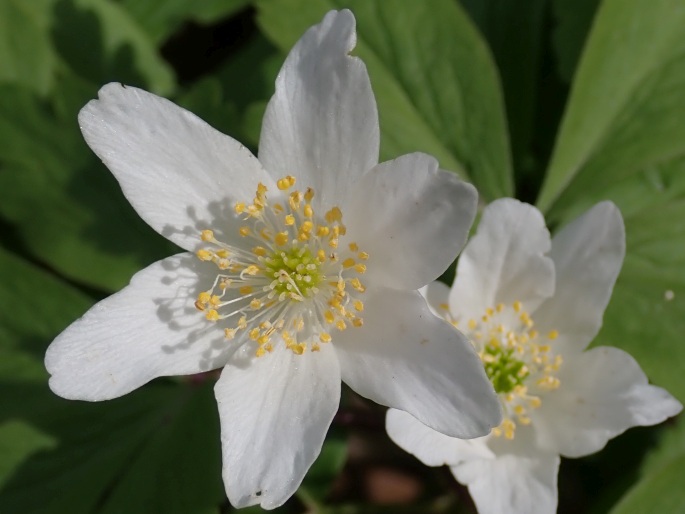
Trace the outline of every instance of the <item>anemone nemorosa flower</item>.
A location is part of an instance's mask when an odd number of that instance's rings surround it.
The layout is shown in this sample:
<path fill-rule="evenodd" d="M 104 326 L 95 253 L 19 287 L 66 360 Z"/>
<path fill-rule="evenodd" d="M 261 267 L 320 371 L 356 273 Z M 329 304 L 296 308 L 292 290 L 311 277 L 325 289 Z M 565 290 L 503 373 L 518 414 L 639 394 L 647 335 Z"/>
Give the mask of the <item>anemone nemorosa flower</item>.
<path fill-rule="evenodd" d="M 349 11 L 332 12 L 300 39 L 286 59 L 264 116 L 258 160 L 243 146 L 172 103 L 136 88 L 110 83 L 80 112 L 79 121 L 86 141 L 117 178 L 127 198 L 147 224 L 187 251 L 155 263 L 135 275 L 125 289 L 97 304 L 53 341 L 45 357 L 52 391 L 66 398 L 96 401 L 122 396 L 158 376 L 191 374 L 223 367 L 215 389 L 221 420 L 224 479 L 229 500 L 237 507 L 260 503 L 266 509 L 281 505 L 296 489 L 318 453 L 339 403 L 341 379 L 362 396 L 408 412 L 433 428 L 456 437 L 482 436 L 501 421 L 500 407 L 475 352 L 466 338 L 432 313 L 417 289 L 435 279 L 449 264 L 463 244 L 476 209 L 475 189 L 439 168 L 434 158 L 417 152 L 378 165 L 379 130 L 375 100 L 363 61 L 348 55 L 355 43 L 355 19 Z"/>
<path fill-rule="evenodd" d="M 611 202 L 602 202 L 561 230 L 551 242 L 540 211 L 510 198 L 491 203 L 485 210 L 477 232 L 461 255 L 453 288 L 435 282 L 423 291 L 433 309 L 466 333 L 478 351 L 504 410 L 504 422 L 488 436 L 467 441 L 440 434 L 405 412 L 389 410 L 386 420 L 387 432 L 396 443 L 430 466 L 447 464 L 458 481 L 468 487 L 480 514 L 549 514 L 556 511 L 559 456 L 580 457 L 601 450 L 609 439 L 634 426 L 654 425 L 679 412 L 683 406 L 666 391 L 651 385 L 635 360 L 624 351 L 609 346 L 586 349 L 601 327 L 603 316 L 625 253 L 625 234 L 620 212 Z"/>

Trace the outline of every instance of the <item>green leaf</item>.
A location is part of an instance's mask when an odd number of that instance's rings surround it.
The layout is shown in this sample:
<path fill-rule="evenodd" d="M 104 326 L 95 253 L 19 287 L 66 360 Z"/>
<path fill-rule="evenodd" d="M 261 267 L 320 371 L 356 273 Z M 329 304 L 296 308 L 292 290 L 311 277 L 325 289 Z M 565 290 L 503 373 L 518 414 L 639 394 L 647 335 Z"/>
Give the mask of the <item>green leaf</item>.
<path fill-rule="evenodd" d="M 23 0 L 0 0 L 0 64 L 0 83 L 12 83 L 25 86 L 40 94 L 45 94 L 51 89 L 56 61 L 54 53 L 50 45 L 48 11 L 43 7 L 49 4 L 44 0 L 27 2 Z"/>
<path fill-rule="evenodd" d="M 589 190 L 600 190 L 620 180 L 638 174 L 651 165 L 672 159 L 685 152 L 685 125 L 677 114 L 685 107 L 685 40 L 682 35 L 685 30 L 685 4 L 677 0 L 654 0 L 646 10 L 643 0 L 606 0 L 600 9 L 578 70 L 546 179 L 538 203 L 541 210 L 557 213 L 571 205 Z"/>
<path fill-rule="evenodd" d="M 169 95 L 175 90 L 175 80 L 170 67 L 162 60 L 150 38 L 118 3 L 102 0 L 54 0 L 52 33 L 54 44 L 60 56 L 77 75 L 99 85 L 112 81 L 118 81 L 143 87 L 162 95 Z"/>
<path fill-rule="evenodd" d="M 92 299 L 43 270 L 0 248 L 0 274 L 3 286 L 0 290 L 0 378 L 7 380 L 45 381 L 47 375 L 43 365 L 43 356 L 49 342 L 70 323 L 85 312 L 92 304 Z"/>
<path fill-rule="evenodd" d="M 498 0 L 460 0 L 462 4 L 485 38 L 492 52 L 500 74 L 503 88 L 513 156 L 516 170 L 526 181 L 535 162 L 531 146 L 538 98 L 539 98 L 538 83 L 544 44 L 545 12 L 548 0 L 530 0 L 523 2 L 509 2 Z"/>
<path fill-rule="evenodd" d="M 685 474 L 685 424 L 681 422 L 679 427 L 672 429 L 663 438 L 659 448 L 649 457 L 643 471 L 643 476 L 626 494 L 610 513 L 612 514 L 642 514 L 647 512 L 664 513 L 677 513 L 685 511 L 685 491 L 682 486 L 682 479 Z"/>
<path fill-rule="evenodd" d="M 121 4 L 138 22 L 146 31 L 155 42 L 161 42 L 165 40 L 185 21 L 192 20 L 208 24 L 230 16 L 248 6 L 251 0 L 196 0 L 192 2 L 185 0 L 149 0 L 142 2 L 138 0 L 122 0 Z"/>
<path fill-rule="evenodd" d="M 298 497 L 311 509 L 323 505 L 334 481 L 340 473 L 345 463 L 347 456 L 347 440 L 345 435 L 331 428 L 323 445 L 320 455 L 311 467 L 297 493 Z"/>
<path fill-rule="evenodd" d="M 454 1 L 446 0 L 427 0 L 420 2 L 392 0 L 258 0 L 258 22 L 264 31 L 282 50 L 288 51 L 309 26 L 319 22 L 327 10 L 346 7 L 353 11 L 357 19 L 358 44 L 355 52 L 366 62 L 378 103 L 382 135 L 382 158 L 392 158 L 407 152 L 424 151 L 437 157 L 443 167 L 457 172 L 474 183 L 486 199 L 513 194 L 511 167 L 502 96 L 496 70 L 486 45 L 468 18 Z"/>
<path fill-rule="evenodd" d="M 685 121 L 677 114 L 685 108 L 685 3 L 673 0 L 656 0 L 645 10 L 643 1 L 606 0 L 600 9 L 574 83 L 572 93 L 539 204 L 552 224 L 570 220 L 599 200 L 611 199 L 619 206 L 625 219 L 627 236 L 627 256 L 596 343 L 618 346 L 631 353 L 655 383 L 666 388 L 681 400 L 685 400 L 685 376 L 672 363 L 685 361 L 685 346 L 679 343 L 685 328 L 685 212 Z"/>
<path fill-rule="evenodd" d="M 142 222 L 124 198 L 115 180 L 85 144 L 78 128 L 75 108 L 97 94 L 92 86 L 80 91 L 66 83 L 56 106 L 41 102 L 32 94 L 17 87 L 0 87 L 0 164 L 3 168 L 0 178 L 0 214 L 17 225 L 22 241 L 31 254 L 48 266 L 77 281 L 107 290 L 116 290 L 126 284 L 133 273 L 145 265 L 174 252 L 174 247 Z M 76 95 L 71 101 L 65 98 Z"/>
<path fill-rule="evenodd" d="M 128 514 L 210 512 L 223 502 L 225 497 L 221 480 L 221 452 L 216 407 L 210 383 L 200 387 L 186 385 L 154 384 L 120 399 L 99 403 L 86 403 L 63 400 L 52 394 L 45 385 L 29 385 L 0 384 L 3 395 L 3 410 L 0 417 L 22 418 L 60 443 L 54 449 L 35 454 L 20 466 L 0 491 L 0 511 L 45 514 L 107 514 L 124 512 Z"/>
<path fill-rule="evenodd" d="M 636 358 L 652 381 L 668 390 L 682 401 L 685 401 L 685 376 L 675 363 L 685 361 L 685 346 L 679 343 L 685 330 L 685 221 L 685 157 L 648 169 L 637 177 L 620 182 L 602 193 L 592 192 L 587 200 L 598 199 L 599 194 L 614 200 L 624 213 L 627 236 L 627 255 L 604 320 L 604 325 L 597 339 L 597 344 L 608 344 L 621 347 Z"/>
<path fill-rule="evenodd" d="M 53 448 L 55 445 L 55 440 L 49 436 L 37 430 L 30 425 L 20 421 L 12 420 L 0 424 L 0 488 L 8 479 L 16 468 L 25 461 L 33 454 L 42 450 Z"/>
<path fill-rule="evenodd" d="M 552 35 L 553 47 L 557 62 L 557 69 L 561 77 L 565 82 L 570 83 L 572 79 L 595 14 L 600 4 L 600 0 L 552 0 L 553 17 L 556 23 Z"/>

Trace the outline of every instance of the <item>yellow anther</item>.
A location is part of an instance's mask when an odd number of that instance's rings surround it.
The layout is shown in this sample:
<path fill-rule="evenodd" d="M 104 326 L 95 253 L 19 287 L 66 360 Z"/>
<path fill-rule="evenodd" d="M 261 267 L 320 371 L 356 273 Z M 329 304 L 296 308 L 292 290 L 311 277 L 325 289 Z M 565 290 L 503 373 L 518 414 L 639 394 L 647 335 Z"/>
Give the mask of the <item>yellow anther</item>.
<path fill-rule="evenodd" d="M 470 330 L 475 330 L 473 329 L 477 328 L 478 324 L 475 319 L 469 319 L 467 325 Z"/>
<path fill-rule="evenodd" d="M 202 241 L 209 242 L 214 240 L 214 234 L 212 230 L 203 230 L 201 233 L 201 237 Z"/>
<path fill-rule="evenodd" d="M 285 225 L 290 226 L 294 225 L 295 221 L 295 219 L 293 215 L 291 214 L 287 214 L 284 219 Z"/>
<path fill-rule="evenodd" d="M 306 202 L 311 202 L 314 196 L 314 190 L 310 187 L 308 187 L 304 194 L 304 199 L 305 197 Z"/>
<path fill-rule="evenodd" d="M 260 272 L 259 268 L 256 265 L 252 264 L 245 268 L 244 272 L 249 275 L 253 276 Z"/>
<path fill-rule="evenodd" d="M 263 183 L 259 182 L 257 186 L 256 195 L 256 196 L 261 197 L 263 197 L 267 191 L 268 190 L 266 186 Z"/>
<path fill-rule="evenodd" d="M 262 228 L 259 233 L 262 238 L 267 241 L 271 241 L 270 233 L 269 232 L 266 228 Z"/>
<path fill-rule="evenodd" d="M 247 320 L 245 316 L 243 316 L 239 319 L 238 324 L 238 328 L 243 330 L 247 328 Z"/>
<path fill-rule="evenodd" d="M 205 249 L 200 249 L 202 250 L 198 250 L 196 254 L 199 259 L 203 261 L 210 261 L 214 258 L 214 254 L 210 251 Z"/>
<path fill-rule="evenodd" d="M 290 349 L 297 355 L 302 355 L 306 350 L 306 345 L 303 343 L 293 345 Z"/>
<path fill-rule="evenodd" d="M 277 186 L 280 190 L 284 190 L 288 189 L 294 185 L 296 181 L 295 177 L 290 175 L 289 175 L 283 178 L 282 178 L 277 181 Z"/>
<path fill-rule="evenodd" d="M 539 352 L 544 353 L 546 353 L 550 351 L 551 349 L 552 348 L 548 345 L 540 345 L 538 348 Z"/>
<path fill-rule="evenodd" d="M 363 302 L 359 300 L 355 300 L 354 303 L 354 307 L 358 312 L 362 312 L 364 310 L 364 306 Z"/>
<path fill-rule="evenodd" d="M 365 273 L 367 268 L 366 265 L 359 263 L 354 266 L 355 271 L 362 274 Z"/>
<path fill-rule="evenodd" d="M 209 302 L 213 307 L 217 307 L 221 303 L 221 299 L 219 296 L 215 295 L 212 295 Z"/>
<path fill-rule="evenodd" d="M 204 303 L 197 301 L 194 304 L 197 310 L 201 311 L 205 310 L 205 309 L 207 305 Z"/>
<path fill-rule="evenodd" d="M 504 310 L 505 306 L 505 305 L 501 303 L 496 305 L 496 310 L 499 314 L 500 313 Z"/>
<path fill-rule="evenodd" d="M 368 260 L 369 256 L 370 255 L 366 252 L 359 252 L 358 254 L 358 258 L 361 260 Z"/>
<path fill-rule="evenodd" d="M 262 302 L 260 299 L 254 298 L 250 303 L 250 308 L 254 310 L 257 310 L 261 308 L 262 306 Z"/>
<path fill-rule="evenodd" d="M 308 218 L 312 218 L 314 213 L 313 210 L 313 209 L 309 203 L 306 203 L 303 210 L 304 214 L 304 216 Z"/>
<path fill-rule="evenodd" d="M 332 239 L 328 241 L 328 246 L 334 249 L 338 247 L 338 239 Z"/>
<path fill-rule="evenodd" d="M 218 312 L 214 309 L 211 309 L 207 311 L 205 315 L 207 320 L 212 321 L 214 322 L 219 320 L 220 317 Z"/>
<path fill-rule="evenodd" d="M 356 261 L 352 258 L 346 258 L 342 263 L 343 268 L 347 269 L 353 267 L 356 263 Z"/>
<path fill-rule="evenodd" d="M 331 335 L 329 333 L 323 332 L 319 334 L 319 340 L 323 343 L 327 343 L 331 341 L 332 339 Z"/>
<path fill-rule="evenodd" d="M 255 341 L 259 338 L 260 334 L 260 332 L 259 328 L 258 328 L 254 327 L 256 328 L 251 329 L 248 333 L 249 338 Z"/>
<path fill-rule="evenodd" d="M 266 354 L 266 350 L 262 347 L 258 347 L 256 351 L 255 352 L 256 357 L 262 357 Z"/>
<path fill-rule="evenodd" d="M 486 310 L 486 314 L 488 317 L 492 317 L 494 314 L 494 310 L 491 308 L 487 308 Z"/>
<path fill-rule="evenodd" d="M 264 248 L 260 246 L 256 246 L 258 247 L 254 247 L 252 250 L 253 253 L 258 256 L 263 257 L 267 255 L 267 250 Z"/>
<path fill-rule="evenodd" d="M 520 301 L 516 301 L 513 303 L 513 307 L 516 313 L 520 312 L 522 305 Z"/>
<path fill-rule="evenodd" d="M 338 319 L 335 324 L 336 328 L 341 331 L 345 330 L 347 328 L 346 325 L 345 321 L 342 319 Z"/>
<path fill-rule="evenodd" d="M 323 225 L 317 227 L 317 236 L 322 237 L 323 237 L 327 236 L 330 232 L 330 230 L 328 226 Z"/>
<path fill-rule="evenodd" d="M 245 237 L 249 235 L 250 235 L 250 228 L 246 226 L 243 226 L 239 228 L 239 232 L 240 236 Z"/>
<path fill-rule="evenodd" d="M 334 323 L 335 319 L 334 314 L 329 310 L 328 310 L 324 312 L 324 318 L 327 323 L 332 324 Z"/>
<path fill-rule="evenodd" d="M 356 252 L 360 249 L 359 248 L 357 244 L 358 243 L 352 242 L 348 244 L 350 251 L 355 252 Z"/>
<path fill-rule="evenodd" d="M 326 260 L 326 254 L 324 250 L 323 249 L 319 249 L 317 252 L 317 261 L 321 263 L 325 262 Z"/>
<path fill-rule="evenodd" d="M 304 221 L 299 229 L 303 232 L 308 234 L 312 231 L 314 226 L 312 222 L 310 221 Z"/>
<path fill-rule="evenodd" d="M 198 298 L 197 297 L 198 302 L 205 304 L 210 302 L 211 296 L 212 296 L 210 292 L 203 292 L 199 293 Z"/>
<path fill-rule="evenodd" d="M 552 330 L 547 334 L 547 338 L 551 340 L 554 340 L 558 338 L 559 334 L 560 333 L 556 330 Z"/>
<path fill-rule="evenodd" d="M 274 242 L 279 246 L 284 246 L 288 241 L 288 233 L 286 232 L 280 232 L 278 233 L 277 233 L 274 239 Z"/>
<path fill-rule="evenodd" d="M 439 306 L 440 309 L 445 310 L 449 310 L 449 305 L 446 303 L 441 303 Z"/>
<path fill-rule="evenodd" d="M 239 293 L 243 295 L 245 295 L 249 294 L 253 292 L 253 287 L 248 285 L 244 286 L 241 286 L 239 289 Z"/>
<path fill-rule="evenodd" d="M 284 207 L 279 203 L 277 203 L 273 205 L 273 211 L 278 214 L 284 211 Z"/>
<path fill-rule="evenodd" d="M 301 202 L 300 198 L 300 194 L 297 190 L 289 195 L 289 204 L 292 210 L 295 211 L 299 209 L 300 203 Z"/>
<path fill-rule="evenodd" d="M 359 328 L 357 327 L 361 327 L 363 324 L 363 319 L 361 318 L 356 318 L 352 320 L 352 322 L 353 326 Z"/>
<path fill-rule="evenodd" d="M 236 333 L 236 329 L 234 328 L 227 328 L 225 329 L 224 330 L 224 334 L 226 339 L 230 340 L 234 338 Z"/>
<path fill-rule="evenodd" d="M 551 390 L 556 389 L 560 386 L 560 380 L 557 378 L 549 375 L 541 378 L 536 382 L 538 386 Z"/>
<path fill-rule="evenodd" d="M 355 290 L 359 292 L 365 292 L 366 288 L 365 287 L 358 278 L 354 277 L 350 282 L 350 283 Z"/>
<path fill-rule="evenodd" d="M 325 215 L 325 218 L 328 223 L 332 223 L 336 221 L 341 221 L 342 219 L 342 213 L 339 207 L 335 206 L 329 210 Z"/>
<path fill-rule="evenodd" d="M 238 214 L 245 212 L 246 208 L 246 204 L 242 202 L 239 202 L 235 204 L 235 212 Z"/>

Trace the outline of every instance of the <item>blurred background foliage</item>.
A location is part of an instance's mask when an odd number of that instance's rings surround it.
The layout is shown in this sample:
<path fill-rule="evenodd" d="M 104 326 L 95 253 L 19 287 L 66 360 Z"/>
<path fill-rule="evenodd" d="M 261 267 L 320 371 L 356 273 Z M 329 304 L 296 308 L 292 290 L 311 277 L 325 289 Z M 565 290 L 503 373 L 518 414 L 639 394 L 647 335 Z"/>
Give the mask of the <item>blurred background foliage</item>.
<path fill-rule="evenodd" d="M 197 0 L 0 0 L 0 513 L 80 514 L 113 513 L 217 514 L 231 511 L 223 493 L 217 413 L 211 390 L 215 375 L 156 381 L 124 398 L 99 404 L 64 401 L 50 393 L 41 359 L 50 340 L 96 301 L 123 287 L 137 270 L 175 250 L 136 216 L 112 177 L 81 139 L 76 113 L 106 81 L 120 81 L 167 96 L 256 151 L 262 115 L 282 59 L 299 36 L 329 9 L 352 8 L 358 20 L 358 54 L 366 61 L 380 110 L 383 159 L 418 150 L 428 152 L 478 187 L 483 202 L 507 195 L 538 204 L 556 229 L 599 200 L 610 199 L 619 205 L 627 223 L 628 253 L 597 343 L 622 347 L 636 357 L 652 381 L 685 402 L 685 90 L 685 4 L 678 0 Z M 347 392 L 321 455 L 295 497 L 277 512 L 475 512 L 468 495 L 444 469 L 425 468 L 390 443 L 383 430 L 383 410 Z M 632 429 L 595 456 L 561 463 L 559 513 L 685 513 L 685 423 L 681 418 L 659 427 Z"/>

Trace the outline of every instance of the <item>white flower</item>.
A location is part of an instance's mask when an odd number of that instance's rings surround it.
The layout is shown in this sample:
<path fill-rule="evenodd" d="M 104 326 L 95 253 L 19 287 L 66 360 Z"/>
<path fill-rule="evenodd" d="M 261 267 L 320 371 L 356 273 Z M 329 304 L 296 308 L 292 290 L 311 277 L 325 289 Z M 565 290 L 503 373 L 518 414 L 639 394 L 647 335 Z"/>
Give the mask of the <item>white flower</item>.
<path fill-rule="evenodd" d="M 619 349 L 607 347 L 586 348 L 601 327 L 602 317 L 624 257 L 625 237 L 621 214 L 611 202 L 600 203 L 560 231 L 551 242 L 540 211 L 510 198 L 491 203 L 485 210 L 476 236 L 471 239 L 461 255 L 453 288 L 433 282 L 425 292 L 431 306 L 467 334 L 481 356 L 505 411 L 505 421 L 487 437 L 466 441 L 442 435 L 416 420 L 411 414 L 390 409 L 386 422 L 388 433 L 395 442 L 430 466 L 449 465 L 457 480 L 468 487 L 480 514 L 545 514 L 556 512 L 559 456 L 580 457 L 602 449 L 609 439 L 633 426 L 657 424 L 681 411 L 681 404 L 663 389 L 651 386 L 634 358 Z"/>
<path fill-rule="evenodd" d="M 128 287 L 95 306 L 54 340 L 45 357 L 52 391 L 66 398 L 96 401 L 122 396 L 158 376 L 191 374 L 224 367 L 215 389 L 221 418 L 224 479 L 229 500 L 238 507 L 259 503 L 267 509 L 281 505 L 296 489 L 318 453 L 339 403 L 341 379 L 363 396 L 409 412 L 436 429 L 457 437 L 480 437 L 501 421 L 500 407 L 475 352 L 464 337 L 431 313 L 417 289 L 435 279 L 459 252 L 475 213 L 476 190 L 439 168 L 434 158 L 417 152 L 378 165 L 379 131 L 376 106 L 364 63 L 348 54 L 355 45 L 355 19 L 349 11 L 332 12 L 302 37 L 285 61 L 263 121 L 259 160 L 238 143 L 172 103 L 135 88 L 110 83 L 80 113 L 79 120 L 86 141 L 117 178 L 125 194 L 142 218 L 161 234 L 188 251 L 156 263 L 136 274 Z"/>

